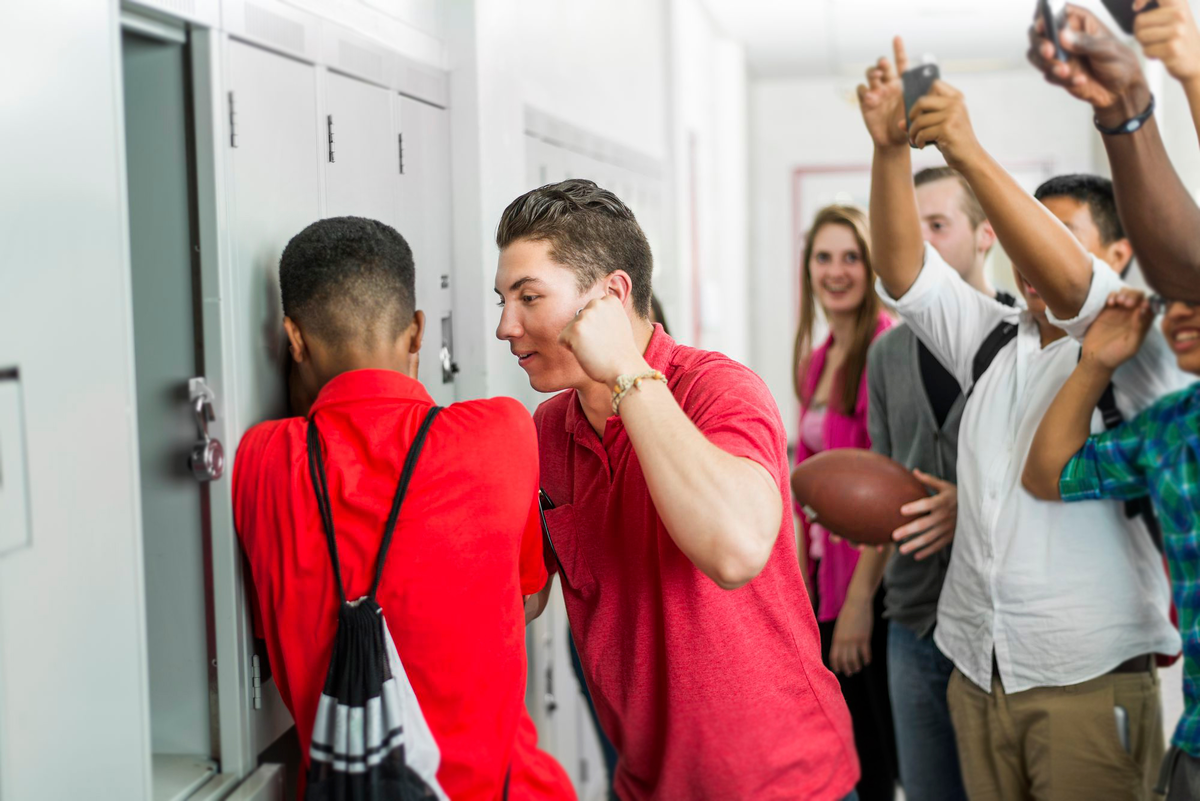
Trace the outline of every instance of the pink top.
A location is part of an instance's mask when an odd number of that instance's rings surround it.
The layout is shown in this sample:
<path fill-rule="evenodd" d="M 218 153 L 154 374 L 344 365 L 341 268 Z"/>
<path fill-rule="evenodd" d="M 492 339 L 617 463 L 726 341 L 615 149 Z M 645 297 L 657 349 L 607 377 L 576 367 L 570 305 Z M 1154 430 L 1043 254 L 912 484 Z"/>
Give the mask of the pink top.
<path fill-rule="evenodd" d="M 803 537 L 802 545 L 813 560 L 820 558 L 816 579 L 819 598 L 818 621 L 836 620 L 844 602 L 847 589 L 860 554 L 854 546 L 844 542 L 830 543 L 828 532 L 818 526 L 810 526 L 800 506 L 795 504 L 796 512 L 801 518 Z M 798 439 L 796 450 L 796 465 L 821 450 L 840 448 L 870 448 L 870 441 L 867 424 L 868 394 L 866 372 L 864 368 L 853 416 L 847 416 L 834 408 L 801 408 L 800 431 L 807 434 L 813 422 L 805 419 L 819 413 L 823 415 L 823 449 L 810 446 L 811 437 L 802 435 Z M 813 351 L 802 379 L 805 395 L 811 397 L 821 376 L 832 339 L 831 334 L 822 345 Z M 881 311 L 873 340 L 894 325 L 892 319 Z"/>

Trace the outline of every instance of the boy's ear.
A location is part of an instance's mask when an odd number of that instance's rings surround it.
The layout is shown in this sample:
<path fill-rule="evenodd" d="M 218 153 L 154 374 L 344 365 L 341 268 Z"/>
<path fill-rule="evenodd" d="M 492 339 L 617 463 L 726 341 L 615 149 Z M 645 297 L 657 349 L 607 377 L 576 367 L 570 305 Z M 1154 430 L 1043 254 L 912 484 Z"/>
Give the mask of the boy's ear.
<path fill-rule="evenodd" d="M 1108 245 L 1106 249 L 1107 261 L 1120 275 L 1124 276 L 1132 261 L 1133 255 L 1133 249 L 1131 244 L 1127 238 L 1122 238 Z"/>
<path fill-rule="evenodd" d="M 304 361 L 308 356 L 307 348 L 302 332 L 295 322 L 289 317 L 285 316 L 283 320 L 284 327 L 288 342 L 289 351 L 294 361 L 298 363 Z"/>
<path fill-rule="evenodd" d="M 616 297 L 621 301 L 623 305 L 628 305 L 632 300 L 632 278 L 623 270 L 617 270 L 610 274 L 604 278 L 604 291 L 605 295 L 611 295 Z"/>
<path fill-rule="evenodd" d="M 990 221 L 984 220 L 980 225 L 977 234 L 977 240 L 979 249 L 983 252 L 989 251 L 996 243 L 997 237 Z"/>
<path fill-rule="evenodd" d="M 409 328 L 412 333 L 410 340 L 409 347 L 409 353 L 418 353 L 422 347 L 425 328 L 426 319 L 423 311 L 419 310 L 414 312 L 413 321 Z"/>

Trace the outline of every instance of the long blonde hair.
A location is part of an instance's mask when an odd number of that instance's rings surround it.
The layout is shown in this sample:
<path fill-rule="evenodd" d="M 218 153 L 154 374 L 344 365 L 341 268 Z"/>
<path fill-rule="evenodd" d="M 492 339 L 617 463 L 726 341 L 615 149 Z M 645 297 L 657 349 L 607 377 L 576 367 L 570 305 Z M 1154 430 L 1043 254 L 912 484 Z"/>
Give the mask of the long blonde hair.
<path fill-rule="evenodd" d="M 853 338 L 844 361 L 834 381 L 830 401 L 843 415 L 852 416 L 856 408 L 858 393 L 867 358 L 867 352 L 877 330 L 882 304 L 875 290 L 875 274 L 872 266 L 867 215 L 860 207 L 844 205 L 831 205 L 818 212 L 807 236 L 801 266 L 802 286 L 799 324 L 795 340 L 793 363 L 794 390 L 803 407 L 812 399 L 805 393 L 804 380 L 814 348 L 813 338 L 817 311 L 810 266 L 817 234 L 825 225 L 844 225 L 852 231 L 858 243 L 866 276 L 867 285 L 863 300 L 858 310 Z"/>

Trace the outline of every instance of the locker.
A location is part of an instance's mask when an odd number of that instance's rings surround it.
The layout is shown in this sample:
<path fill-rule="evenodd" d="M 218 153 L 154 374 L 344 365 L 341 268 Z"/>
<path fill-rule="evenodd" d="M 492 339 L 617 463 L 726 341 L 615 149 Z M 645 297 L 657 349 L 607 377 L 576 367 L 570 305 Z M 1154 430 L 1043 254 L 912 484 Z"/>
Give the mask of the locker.
<path fill-rule="evenodd" d="M 278 259 L 290 238 L 321 215 L 321 168 L 323 153 L 317 98 L 317 68 L 230 39 L 227 58 L 231 124 L 230 145 L 227 149 L 230 245 L 229 296 L 229 331 L 233 344 L 232 386 L 227 401 L 230 456 L 245 430 L 261 420 L 283 416 L 282 368 L 285 351 L 278 283 Z M 255 753 L 261 752 L 293 725 L 273 682 L 267 681 L 261 687 L 261 707 L 253 712 L 250 728 Z"/>
<path fill-rule="evenodd" d="M 385 89 L 332 72 L 325 72 L 325 136 L 323 157 L 326 183 L 325 217 L 362 216 L 395 225 L 396 212 L 394 205 L 395 186 L 399 173 L 399 149 L 393 131 L 391 93 Z"/>
<path fill-rule="evenodd" d="M 398 128 L 394 142 L 401 162 L 395 197 L 396 227 L 412 247 L 415 263 L 417 307 L 426 313 L 426 330 L 421 352 L 419 377 L 439 405 L 448 405 L 456 400 L 454 377 L 457 371 L 454 355 L 454 324 L 452 306 L 452 258 L 450 144 L 449 118 L 447 110 L 396 94 L 393 101 Z"/>

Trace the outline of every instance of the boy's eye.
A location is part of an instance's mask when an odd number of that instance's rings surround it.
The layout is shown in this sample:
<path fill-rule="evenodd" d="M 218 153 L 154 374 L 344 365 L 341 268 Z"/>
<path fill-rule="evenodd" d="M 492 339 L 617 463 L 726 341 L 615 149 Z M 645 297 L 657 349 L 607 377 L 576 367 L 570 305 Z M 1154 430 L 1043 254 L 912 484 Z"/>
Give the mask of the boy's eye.
<path fill-rule="evenodd" d="M 526 303 L 530 303 L 538 297 L 534 295 L 524 295 L 521 300 Z"/>

